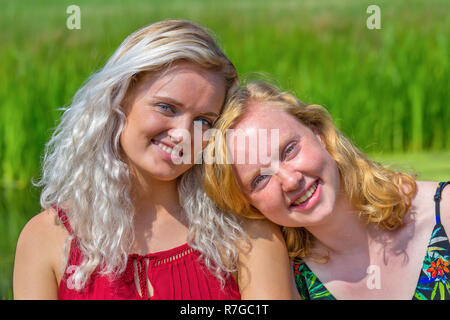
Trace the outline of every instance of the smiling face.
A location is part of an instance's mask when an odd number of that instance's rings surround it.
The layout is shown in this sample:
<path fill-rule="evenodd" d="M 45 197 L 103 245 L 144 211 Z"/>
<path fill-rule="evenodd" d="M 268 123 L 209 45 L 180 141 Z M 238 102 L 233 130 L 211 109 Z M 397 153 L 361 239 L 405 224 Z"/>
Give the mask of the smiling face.
<path fill-rule="evenodd" d="M 318 133 L 305 126 L 293 116 L 278 108 L 271 107 L 263 102 L 251 102 L 241 120 L 232 128 L 236 131 L 243 130 L 250 141 L 257 141 L 258 130 L 266 130 L 269 137 L 271 130 L 279 130 L 279 142 L 275 146 L 270 145 L 270 139 L 267 139 L 267 145 L 263 145 L 259 142 L 242 151 L 237 143 L 233 146 L 234 170 L 241 189 L 251 204 L 255 207 L 267 218 L 277 224 L 290 227 L 305 227 L 320 224 L 332 213 L 336 203 L 340 182 L 338 169 L 335 162 L 326 150 Z M 242 164 L 238 160 L 239 152 L 245 152 L 246 159 L 250 159 L 249 151 L 254 152 L 256 148 L 258 155 L 271 155 L 272 166 L 279 169 L 272 175 L 262 174 L 261 169 L 268 168 L 270 164 L 262 164 L 260 157 L 254 165 L 248 162 Z M 274 146 L 278 153 L 276 160 L 271 151 Z"/>
<path fill-rule="evenodd" d="M 183 62 L 174 65 L 164 72 L 143 77 L 130 92 L 125 102 L 126 124 L 121 134 L 120 143 L 127 162 L 133 171 L 147 177 L 162 181 L 172 181 L 189 169 L 194 164 L 193 159 L 188 163 L 174 164 L 172 154 L 176 157 L 184 154 L 173 151 L 174 147 L 181 142 L 190 144 L 193 153 L 194 124 L 198 125 L 204 131 L 210 128 L 220 112 L 225 98 L 226 83 L 222 76 L 218 73 L 204 69 L 191 63 Z"/>

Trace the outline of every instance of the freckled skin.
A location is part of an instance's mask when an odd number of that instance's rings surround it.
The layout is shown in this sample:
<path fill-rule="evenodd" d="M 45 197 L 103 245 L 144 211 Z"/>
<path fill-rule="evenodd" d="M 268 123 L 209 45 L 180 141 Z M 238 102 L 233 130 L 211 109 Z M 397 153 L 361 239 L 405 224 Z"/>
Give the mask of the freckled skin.
<path fill-rule="evenodd" d="M 265 166 L 259 161 L 255 164 L 246 163 L 241 165 L 237 163 L 238 148 L 234 145 L 234 154 L 235 160 L 234 169 L 242 189 L 252 205 L 256 208 L 270 220 L 279 225 L 296 227 L 316 225 L 323 222 L 333 211 L 339 190 L 340 179 L 336 164 L 325 148 L 318 133 L 314 132 L 292 116 L 263 102 L 254 102 L 240 121 L 234 126 L 235 130 L 244 130 L 250 137 L 256 135 L 259 129 L 272 130 L 279 129 L 279 153 L 280 157 L 278 171 L 273 175 L 260 180 L 256 187 L 252 188 L 251 184 L 254 178 L 251 173 L 258 171 Z M 314 206 L 307 210 L 299 210 L 291 207 L 292 202 L 307 188 L 313 185 L 315 181 L 319 181 L 320 198 Z M 266 150 L 271 150 L 270 138 Z M 252 147 L 257 148 L 259 153 L 260 144 Z M 248 158 L 249 148 L 245 150 Z"/>

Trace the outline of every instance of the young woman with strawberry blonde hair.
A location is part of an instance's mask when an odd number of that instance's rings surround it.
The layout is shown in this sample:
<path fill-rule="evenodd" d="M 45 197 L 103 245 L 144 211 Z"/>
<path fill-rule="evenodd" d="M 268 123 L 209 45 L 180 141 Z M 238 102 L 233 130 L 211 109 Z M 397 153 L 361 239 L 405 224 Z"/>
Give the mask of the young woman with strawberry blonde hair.
<path fill-rule="evenodd" d="M 256 82 L 238 90 L 228 102 L 223 113 L 215 125 L 216 133 L 207 149 L 209 156 L 216 159 L 205 166 L 204 187 L 210 197 L 223 209 L 248 218 L 266 218 L 282 227 L 290 258 L 294 260 L 295 278 L 300 295 L 304 299 L 450 299 L 449 242 L 445 229 L 450 231 L 450 187 L 445 188 L 450 182 L 441 183 L 418 181 L 411 175 L 390 170 L 369 159 L 335 127 L 328 112 L 322 106 L 305 104 L 292 95 L 266 83 Z M 239 132 L 252 142 L 238 145 L 232 136 Z M 268 139 L 269 132 L 278 132 L 279 142 Z M 270 163 L 261 161 L 270 149 Z M 259 157 L 257 161 L 248 161 L 255 153 Z M 259 132 L 266 132 L 266 139 L 262 140 Z"/>

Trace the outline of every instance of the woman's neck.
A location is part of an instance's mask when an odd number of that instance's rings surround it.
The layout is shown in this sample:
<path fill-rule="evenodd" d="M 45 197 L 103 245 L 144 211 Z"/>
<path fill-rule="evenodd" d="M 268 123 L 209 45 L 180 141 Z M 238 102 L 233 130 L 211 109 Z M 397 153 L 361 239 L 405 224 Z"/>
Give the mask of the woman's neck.
<path fill-rule="evenodd" d="M 359 220 L 358 211 L 348 200 L 347 197 L 340 194 L 333 213 L 325 221 L 319 225 L 309 227 L 305 227 L 315 238 L 318 242 L 316 246 L 321 249 L 328 251 L 333 255 L 337 255 L 341 256 L 348 255 L 352 255 L 363 250 L 368 252 L 368 231 L 367 226 L 362 225 Z"/>
<path fill-rule="evenodd" d="M 186 242 L 187 236 L 187 220 L 184 211 L 179 202 L 178 194 L 177 181 L 164 181 L 140 178 L 142 179 L 135 179 L 134 187 L 132 191 L 134 210 L 134 224 L 135 238 L 131 250 L 134 253 L 144 254 L 163 251 L 177 246 Z"/>
<path fill-rule="evenodd" d="M 178 214 L 181 209 L 178 192 L 177 180 L 165 181 L 157 180 L 150 177 L 145 177 L 141 174 L 135 174 L 133 178 L 133 186 L 132 190 L 134 210 L 135 217 L 139 219 L 141 216 L 158 215 L 167 213 L 172 214 Z"/>

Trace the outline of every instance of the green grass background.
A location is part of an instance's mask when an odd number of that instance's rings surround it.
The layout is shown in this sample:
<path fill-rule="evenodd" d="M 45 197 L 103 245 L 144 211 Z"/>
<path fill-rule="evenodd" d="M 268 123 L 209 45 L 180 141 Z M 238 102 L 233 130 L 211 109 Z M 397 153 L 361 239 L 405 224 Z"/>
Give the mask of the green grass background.
<path fill-rule="evenodd" d="M 387 1 L 343 0 L 303 1 L 247 0 L 239 1 L 207 0 L 140 0 L 126 1 L 86 0 L 8 1 L 0 0 L 0 299 L 12 298 L 12 272 L 15 247 L 20 231 L 28 220 L 39 211 L 39 191 L 30 184 L 31 179 L 39 176 L 41 159 L 44 147 L 61 114 L 57 109 L 70 104 L 71 97 L 92 72 L 101 67 L 125 37 L 137 29 L 156 21 L 169 18 L 190 19 L 213 30 L 225 52 L 235 64 L 242 78 L 251 77 L 252 72 L 263 73 L 282 87 L 296 93 L 304 102 L 321 104 L 329 110 L 339 127 L 363 150 L 379 161 L 399 169 L 418 173 L 421 180 L 450 180 L 450 160 L 449 56 L 450 21 L 448 0 L 393 0 Z M 366 26 L 366 7 L 375 3 L 381 7 L 381 30 L 369 30 Z M 73 3 L 81 8 L 81 30 L 68 30 L 66 8 Z"/>

